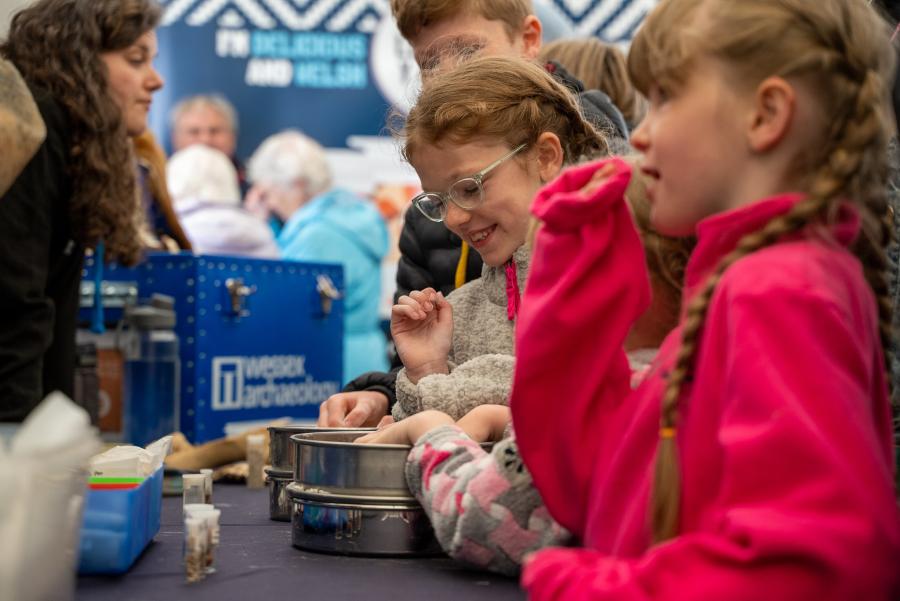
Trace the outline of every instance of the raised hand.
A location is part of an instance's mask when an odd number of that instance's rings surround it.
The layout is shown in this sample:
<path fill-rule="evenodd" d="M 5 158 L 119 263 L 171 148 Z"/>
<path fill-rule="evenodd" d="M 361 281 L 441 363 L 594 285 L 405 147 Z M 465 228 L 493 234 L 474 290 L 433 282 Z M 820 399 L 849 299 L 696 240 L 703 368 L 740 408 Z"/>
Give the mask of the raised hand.
<path fill-rule="evenodd" d="M 602 166 L 593 174 L 591 178 L 580 190 L 581 194 L 586 197 L 592 197 L 599 189 L 603 187 L 616 170 L 614 165 L 607 163 Z"/>
<path fill-rule="evenodd" d="M 431 288 L 420 291 L 413 291 L 399 298 L 397 303 L 392 307 L 391 324 L 391 332 L 398 354 L 406 369 L 408 378 L 414 383 L 424 376 L 434 373 L 448 373 L 448 358 L 453 334 L 452 307 L 440 293 Z"/>

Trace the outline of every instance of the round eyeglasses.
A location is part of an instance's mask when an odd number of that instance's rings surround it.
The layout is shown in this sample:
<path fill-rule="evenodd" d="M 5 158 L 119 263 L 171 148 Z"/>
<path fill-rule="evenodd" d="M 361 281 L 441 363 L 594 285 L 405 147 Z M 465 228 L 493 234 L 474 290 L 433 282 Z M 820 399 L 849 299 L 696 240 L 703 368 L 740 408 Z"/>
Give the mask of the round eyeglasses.
<path fill-rule="evenodd" d="M 452 202 L 461 209 L 472 210 L 484 202 L 483 180 L 491 171 L 520 152 L 527 148 L 527 144 L 521 144 L 471 177 L 463 178 L 452 184 L 446 193 L 424 192 L 411 199 L 414 205 L 428 219 L 435 222 L 441 222 L 446 218 L 448 207 L 448 202 Z"/>

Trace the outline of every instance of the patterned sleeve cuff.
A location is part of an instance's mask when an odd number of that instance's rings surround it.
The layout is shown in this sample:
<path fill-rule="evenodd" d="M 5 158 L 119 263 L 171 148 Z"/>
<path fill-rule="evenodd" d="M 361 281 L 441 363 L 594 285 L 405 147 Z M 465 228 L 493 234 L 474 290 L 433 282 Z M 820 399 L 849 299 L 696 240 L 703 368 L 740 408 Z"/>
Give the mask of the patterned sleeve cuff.
<path fill-rule="evenodd" d="M 479 445 L 455 425 L 445 425 L 431 430 L 421 437 L 413 447 L 408 456 L 405 470 L 408 484 L 411 491 L 422 503 L 426 502 L 423 496 L 426 486 L 425 477 L 437 471 L 452 469 L 451 465 L 445 463 L 449 460 L 454 461 L 461 459 L 470 460 L 476 456 L 479 452 L 483 453 Z"/>

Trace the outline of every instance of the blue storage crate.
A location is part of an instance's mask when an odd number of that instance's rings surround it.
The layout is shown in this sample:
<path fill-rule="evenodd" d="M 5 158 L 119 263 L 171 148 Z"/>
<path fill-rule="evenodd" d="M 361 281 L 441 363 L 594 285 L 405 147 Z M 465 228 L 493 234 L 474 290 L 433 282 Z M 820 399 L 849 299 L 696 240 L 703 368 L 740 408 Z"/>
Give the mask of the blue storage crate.
<path fill-rule="evenodd" d="M 227 424 L 269 420 L 277 418 L 316 419 L 320 402 L 340 391 L 342 379 L 343 323 L 343 301 L 323 302 L 319 287 L 324 278 L 338 290 L 343 290 L 343 271 L 340 265 L 213 256 L 182 254 L 153 254 L 133 269 L 108 264 L 103 271 L 103 288 L 134 289 L 141 300 L 161 292 L 175 298 L 180 359 L 180 409 L 179 430 L 196 443 L 225 436 Z M 90 321 L 94 265 L 88 257 L 83 276 L 81 321 Z M 121 318 L 121 307 L 104 310 L 108 325 Z"/>
<path fill-rule="evenodd" d="M 159 530 L 164 469 L 160 467 L 152 476 L 146 479 L 136 488 L 124 490 L 88 490 L 80 536 L 79 574 L 119 574 L 128 570 Z"/>

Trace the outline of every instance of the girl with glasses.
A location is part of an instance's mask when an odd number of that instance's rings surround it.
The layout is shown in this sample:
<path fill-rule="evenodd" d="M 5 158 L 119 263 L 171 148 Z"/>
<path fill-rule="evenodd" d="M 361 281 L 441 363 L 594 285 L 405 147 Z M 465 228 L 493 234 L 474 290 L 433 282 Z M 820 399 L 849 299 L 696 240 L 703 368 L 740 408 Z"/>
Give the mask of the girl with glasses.
<path fill-rule="evenodd" d="M 551 519 L 518 455 L 516 443 L 509 430 L 508 399 L 513 355 L 511 335 L 518 299 L 531 251 L 527 244 L 530 202 L 542 183 L 556 177 L 562 166 L 603 151 L 603 140 L 582 120 L 569 95 L 536 65 L 509 59 L 479 59 L 429 81 L 407 123 L 405 152 L 419 174 L 425 191 L 414 199 L 415 209 L 459 234 L 481 254 L 485 263 L 484 276 L 451 293 L 446 300 L 432 290 L 413 292 L 394 307 L 392 329 L 405 368 L 398 378 L 398 417 L 416 414 L 365 438 L 360 443 L 415 443 L 407 464 L 407 482 L 429 514 L 440 542 L 451 557 L 507 575 L 516 573 L 525 553 L 567 540 L 568 534 Z M 655 304 L 628 341 L 634 358 L 647 355 L 677 321 L 681 273 L 690 249 L 689 242 L 659 236 L 647 229 L 649 210 L 639 178 L 629 188 L 630 200 L 648 250 L 647 261 L 654 282 Z M 487 440 L 499 441 L 489 455 L 477 443 Z M 506 278 L 515 265 L 517 280 Z"/>
<path fill-rule="evenodd" d="M 464 285 L 445 297 L 430 288 L 401 296 L 392 311 L 391 332 L 403 366 L 396 380 L 397 401 L 391 413 L 399 422 L 359 442 L 416 442 L 411 429 L 451 424 L 469 414 L 461 425 L 469 430 L 485 428 L 493 432 L 478 439 L 501 439 L 509 420 L 507 406 L 514 364 L 513 331 L 532 252 L 527 244 L 531 202 L 540 187 L 555 178 L 564 166 L 607 152 L 606 140 L 583 119 L 573 95 L 538 65 L 521 59 L 481 57 L 429 78 L 405 123 L 403 153 L 418 173 L 424 192 L 413 199 L 412 209 L 442 223 L 483 257 L 482 277 Z M 499 479 L 529 491 L 510 512 L 534 519 L 535 531 L 524 538 L 542 537 L 542 547 L 565 535 L 550 521 L 520 462 L 507 468 Z M 447 508 L 423 499 L 443 546 L 452 556 L 499 571 L 514 572 L 521 558 L 506 561 L 504 552 L 493 553 L 493 559 L 480 561 L 454 543 L 457 516 L 440 517 Z M 467 446 L 476 444 L 454 429 L 448 435 L 460 443 L 467 464 L 475 466 Z M 517 458 L 514 445 L 498 449 L 497 462 L 482 452 L 482 460 L 503 467 L 506 449 L 514 462 Z M 488 545 L 492 532 L 479 532 L 474 535 Z M 414 490 L 423 487 L 420 477 L 409 477 Z M 480 518 L 473 510 L 466 515 Z"/>
<path fill-rule="evenodd" d="M 478 404 L 507 404 L 513 364 L 513 328 L 531 256 L 526 244 L 531 200 L 542 185 L 554 179 L 563 166 L 607 151 L 605 139 L 584 121 L 573 96 L 540 67 L 520 59 L 483 58 L 430 78 L 407 120 L 404 133 L 404 154 L 420 176 L 424 192 L 416 197 L 410 210 L 419 210 L 429 219 L 440 222 L 461 238 L 485 261 L 481 278 L 459 288 L 446 299 L 431 288 L 400 297 L 392 312 L 392 335 L 404 367 L 398 374 L 393 418 L 400 419 L 427 409 L 440 409 L 457 420 Z"/>

